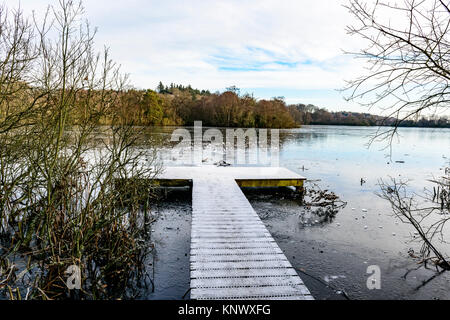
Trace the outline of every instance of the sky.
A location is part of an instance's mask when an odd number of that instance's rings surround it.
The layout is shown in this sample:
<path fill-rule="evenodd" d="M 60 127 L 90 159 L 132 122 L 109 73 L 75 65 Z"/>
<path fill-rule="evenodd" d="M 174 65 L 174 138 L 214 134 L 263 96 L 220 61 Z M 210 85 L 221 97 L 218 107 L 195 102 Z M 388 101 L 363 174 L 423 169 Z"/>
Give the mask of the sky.
<path fill-rule="evenodd" d="M 342 110 L 367 112 L 358 105 L 346 102 L 343 97 L 347 94 L 338 91 L 345 86 L 345 81 L 353 78 L 362 71 L 363 63 L 343 51 L 357 51 L 362 45 L 359 39 L 354 39 L 347 34 L 345 28 L 353 18 L 342 5 L 345 0 L 207 0 L 166 0 L 162 1 L 146 0 L 84 0 L 86 19 L 98 30 L 95 42 L 98 48 L 109 47 L 112 58 L 122 66 L 122 70 L 130 75 L 131 82 L 136 88 L 155 89 L 160 80 L 165 84 L 176 83 L 213 91 L 222 91 L 233 85 L 241 89 L 240 93 L 250 93 L 261 99 L 283 96 L 287 103 L 310 103 L 333 111 Z M 58 0 L 6 0 L 7 7 L 16 7 L 20 4 L 25 13 L 35 10 L 37 14 L 43 13 L 47 5 L 56 5 Z"/>

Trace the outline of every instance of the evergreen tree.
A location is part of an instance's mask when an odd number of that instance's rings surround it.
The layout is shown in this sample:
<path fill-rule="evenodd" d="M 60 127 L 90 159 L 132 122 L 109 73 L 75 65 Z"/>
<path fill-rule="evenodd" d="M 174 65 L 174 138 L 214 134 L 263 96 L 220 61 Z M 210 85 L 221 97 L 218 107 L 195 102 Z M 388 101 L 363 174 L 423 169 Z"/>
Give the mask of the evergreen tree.
<path fill-rule="evenodd" d="M 157 91 L 162 94 L 166 92 L 165 88 L 162 82 L 160 80 L 158 87 L 157 86 Z"/>

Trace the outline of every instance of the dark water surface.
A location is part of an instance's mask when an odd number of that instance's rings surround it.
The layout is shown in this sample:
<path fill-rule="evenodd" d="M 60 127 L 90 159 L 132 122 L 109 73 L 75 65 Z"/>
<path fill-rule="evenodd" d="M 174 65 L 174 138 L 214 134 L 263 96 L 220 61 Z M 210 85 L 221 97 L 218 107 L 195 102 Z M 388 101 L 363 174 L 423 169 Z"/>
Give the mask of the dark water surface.
<path fill-rule="evenodd" d="M 349 204 L 330 223 L 305 223 L 305 212 L 298 202 L 289 196 L 289 190 L 244 190 L 251 203 L 295 268 L 303 270 L 300 275 L 316 299 L 337 299 L 342 297 L 334 293 L 334 289 L 344 290 L 351 299 L 450 299 L 450 273 L 445 273 L 427 282 L 436 272 L 422 268 L 411 271 L 405 278 L 406 271 L 417 268 L 416 262 L 409 257 L 407 252 L 411 248 L 418 252 L 419 244 L 411 241 L 414 237 L 412 227 L 404 224 L 394 217 L 388 203 L 377 196 L 379 179 L 392 177 L 409 179 L 411 190 L 418 192 L 430 184 L 426 180 L 441 175 L 450 158 L 450 129 L 401 128 L 399 140 L 394 142 L 390 158 L 389 149 L 382 150 L 384 143 L 375 144 L 367 148 L 368 137 L 377 129 L 357 127 L 307 126 L 300 129 L 284 130 L 280 132 L 281 143 L 280 164 L 318 183 L 322 187 L 333 191 Z M 161 217 L 155 224 L 153 236 L 157 251 L 155 270 L 156 291 L 143 298 L 152 299 L 181 299 L 189 288 L 190 191 L 174 191 L 155 210 Z M 366 285 L 368 276 L 367 267 L 375 264 L 381 268 L 381 290 L 369 290 Z M 165 128 L 150 134 L 160 136 L 167 141 L 173 129 Z M 166 157 L 166 165 L 175 165 L 170 157 Z M 167 155 L 167 149 L 163 147 L 163 153 Z M 361 178 L 367 181 L 361 186 Z M 326 287 L 323 283 L 328 283 L 331 288 Z"/>

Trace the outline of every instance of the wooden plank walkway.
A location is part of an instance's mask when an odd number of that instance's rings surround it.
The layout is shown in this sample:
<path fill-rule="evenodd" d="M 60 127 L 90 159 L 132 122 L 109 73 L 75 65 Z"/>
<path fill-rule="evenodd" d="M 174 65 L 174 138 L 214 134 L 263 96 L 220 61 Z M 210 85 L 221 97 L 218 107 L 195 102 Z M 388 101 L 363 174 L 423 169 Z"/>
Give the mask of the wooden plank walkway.
<path fill-rule="evenodd" d="M 202 174 L 200 170 L 189 168 L 188 172 L 179 168 L 168 168 L 162 179 L 181 179 L 181 172 L 184 171 L 184 177 L 192 179 L 192 220 L 190 262 L 191 278 L 191 298 L 220 300 L 225 299 L 268 299 L 313 300 L 311 294 L 246 198 L 236 181 L 240 178 L 246 181 L 266 178 L 278 181 L 282 178 L 286 180 L 305 179 L 295 173 L 291 174 L 280 168 L 267 168 L 261 171 L 244 168 L 208 168 Z M 281 177 L 275 174 L 281 172 Z"/>

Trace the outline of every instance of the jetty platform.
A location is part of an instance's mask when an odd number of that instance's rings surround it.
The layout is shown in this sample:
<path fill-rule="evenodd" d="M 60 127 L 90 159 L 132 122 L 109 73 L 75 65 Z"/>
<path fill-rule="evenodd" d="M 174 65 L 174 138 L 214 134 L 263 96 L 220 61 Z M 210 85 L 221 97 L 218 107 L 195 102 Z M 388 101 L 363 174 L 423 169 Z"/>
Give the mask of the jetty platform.
<path fill-rule="evenodd" d="M 265 187 L 294 186 L 302 193 L 305 178 L 285 168 L 273 167 L 231 167 L 200 166 L 196 167 L 167 167 L 155 180 L 162 186 L 192 186 L 192 215 L 190 261 L 190 275 L 191 299 L 202 300 L 218 300 L 227 299 L 248 300 L 257 299 L 268 300 L 277 299 L 300 300 L 313 300 L 312 295 L 248 201 L 240 187 Z"/>

